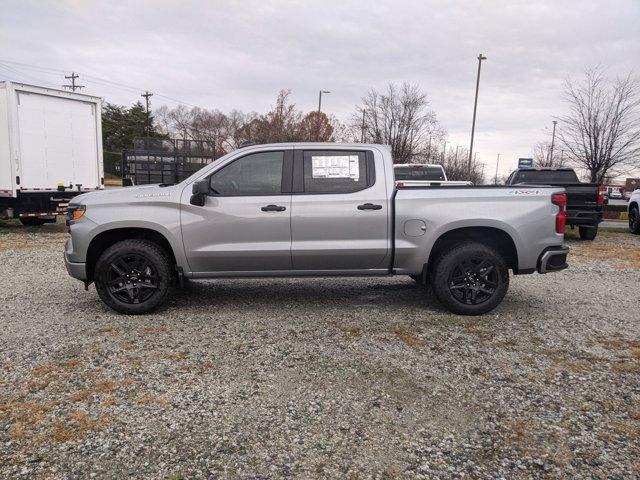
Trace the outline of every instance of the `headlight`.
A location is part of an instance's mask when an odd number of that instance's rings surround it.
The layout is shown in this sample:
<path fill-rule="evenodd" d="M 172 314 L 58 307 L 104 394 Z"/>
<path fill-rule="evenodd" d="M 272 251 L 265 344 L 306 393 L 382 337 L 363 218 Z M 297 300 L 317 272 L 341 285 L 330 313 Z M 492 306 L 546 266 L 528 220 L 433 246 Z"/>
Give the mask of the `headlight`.
<path fill-rule="evenodd" d="M 81 204 L 70 204 L 67 208 L 67 219 L 68 221 L 80 219 L 84 214 L 86 210 L 86 206 Z"/>

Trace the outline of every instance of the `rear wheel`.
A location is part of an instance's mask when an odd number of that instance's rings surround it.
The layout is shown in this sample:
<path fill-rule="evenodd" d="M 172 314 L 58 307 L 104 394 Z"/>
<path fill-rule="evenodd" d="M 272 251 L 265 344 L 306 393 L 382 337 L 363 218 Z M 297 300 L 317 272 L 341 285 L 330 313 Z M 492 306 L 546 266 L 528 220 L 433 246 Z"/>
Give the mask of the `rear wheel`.
<path fill-rule="evenodd" d="M 631 233 L 636 234 L 640 234 L 640 214 L 639 209 L 636 207 L 630 210 L 628 219 L 629 221 L 629 229 Z"/>
<path fill-rule="evenodd" d="M 454 313 L 466 315 L 480 315 L 490 311 L 500 303 L 508 290 L 509 280 L 509 274 L 507 266 L 502 256 L 492 248 L 481 243 L 471 242 L 457 245 L 450 250 L 442 254 L 436 261 L 435 267 L 431 271 L 431 282 L 433 291 L 436 297 L 446 308 Z"/>
<path fill-rule="evenodd" d="M 164 302 L 167 296 L 169 288 L 173 282 L 173 275 L 170 261 L 167 254 L 154 243 L 146 240 L 131 239 L 119 242 L 106 249 L 99 258 L 96 264 L 94 277 L 97 291 L 103 302 L 116 311 L 126 314 L 144 314 L 152 311 Z"/>
<path fill-rule="evenodd" d="M 584 240 L 594 240 L 596 236 L 598 231 L 598 227 L 593 227 L 579 226 L 579 234 L 581 239 Z"/>

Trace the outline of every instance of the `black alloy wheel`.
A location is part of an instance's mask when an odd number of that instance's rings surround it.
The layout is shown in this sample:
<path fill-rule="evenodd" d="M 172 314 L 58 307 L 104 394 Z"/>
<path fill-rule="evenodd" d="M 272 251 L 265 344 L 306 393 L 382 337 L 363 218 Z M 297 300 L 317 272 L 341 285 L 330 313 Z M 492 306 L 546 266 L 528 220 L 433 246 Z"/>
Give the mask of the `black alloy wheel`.
<path fill-rule="evenodd" d="M 156 271 L 148 260 L 141 255 L 137 254 L 126 254 L 117 257 L 111 261 L 109 265 L 108 282 L 107 287 L 110 294 L 119 301 L 126 304 L 137 304 L 142 303 L 149 299 L 158 288 L 158 279 Z"/>
<path fill-rule="evenodd" d="M 101 254 L 96 263 L 94 271 L 94 279 L 97 292 L 104 303 L 116 311 L 126 314 L 142 314 L 151 312 L 162 304 L 167 297 L 171 286 L 175 283 L 175 265 L 171 260 L 170 254 L 154 242 L 142 239 L 125 239 L 109 247 Z"/>
<path fill-rule="evenodd" d="M 472 305 L 478 305 L 490 299 L 496 291 L 499 282 L 497 266 L 490 259 L 479 256 L 470 256 L 461 260 L 450 272 L 448 280 L 448 287 L 453 297 L 463 304 Z"/>
<path fill-rule="evenodd" d="M 432 290 L 439 302 L 451 312 L 464 315 L 479 315 L 489 312 L 501 302 L 507 292 L 509 284 L 509 270 L 504 256 L 492 246 L 478 242 L 471 241 L 451 246 L 437 256 L 430 268 L 430 282 Z"/>

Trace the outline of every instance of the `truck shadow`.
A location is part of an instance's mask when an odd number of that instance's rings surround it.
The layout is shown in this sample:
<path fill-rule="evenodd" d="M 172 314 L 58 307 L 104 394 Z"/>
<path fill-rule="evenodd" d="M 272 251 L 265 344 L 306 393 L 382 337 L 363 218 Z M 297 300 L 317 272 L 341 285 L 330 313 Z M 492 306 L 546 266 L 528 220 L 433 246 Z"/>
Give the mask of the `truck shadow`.
<path fill-rule="evenodd" d="M 228 279 L 188 282 L 186 288 L 174 291 L 170 305 L 184 309 L 190 306 L 220 308 L 229 307 L 255 309 L 263 308 L 296 310 L 322 307 L 335 308 L 347 308 L 406 309 L 417 308 L 442 313 L 447 312 L 439 304 L 429 289 L 403 277 L 391 279 L 349 278 L 319 278 L 312 277 L 292 279 Z"/>

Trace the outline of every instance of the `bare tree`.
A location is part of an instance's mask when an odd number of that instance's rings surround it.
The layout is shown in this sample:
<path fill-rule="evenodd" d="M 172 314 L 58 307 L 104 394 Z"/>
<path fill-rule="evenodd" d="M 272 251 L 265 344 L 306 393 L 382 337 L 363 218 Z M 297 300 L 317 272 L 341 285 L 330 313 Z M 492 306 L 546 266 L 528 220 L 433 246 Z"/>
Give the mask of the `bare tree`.
<path fill-rule="evenodd" d="M 609 82 L 599 69 L 586 70 L 583 81 L 579 85 L 568 79 L 565 84 L 565 97 L 570 107 L 570 113 L 560 119 L 562 127 L 559 134 L 559 138 L 564 147 L 571 162 L 588 171 L 591 182 L 601 183 L 606 177 L 622 173 L 636 162 L 640 153 L 640 98 L 637 79 L 631 75 Z"/>
<path fill-rule="evenodd" d="M 405 83 L 399 87 L 393 84 L 389 84 L 383 93 L 372 89 L 362 100 L 362 105 L 357 107 L 357 111 L 352 118 L 352 132 L 360 132 L 364 127 L 364 140 L 391 145 L 392 155 L 395 163 L 407 163 L 419 156 L 424 156 L 428 148 L 429 135 L 433 137 L 442 135 L 435 114 L 429 107 L 427 95 L 416 85 Z"/>
<path fill-rule="evenodd" d="M 485 177 L 484 173 L 485 168 L 484 164 L 474 158 L 471 164 L 471 171 L 469 171 L 468 156 L 469 158 L 468 149 L 463 149 L 459 153 L 451 148 L 445 153 L 440 155 L 433 163 L 441 164 L 443 167 L 449 180 L 464 181 L 470 181 L 477 185 L 485 184 Z"/>
<path fill-rule="evenodd" d="M 557 151 L 560 149 L 554 148 L 554 152 L 551 152 L 551 142 L 537 142 L 533 148 L 533 153 L 534 165 L 538 167 L 557 168 L 562 167 L 563 159 L 562 151 Z"/>

